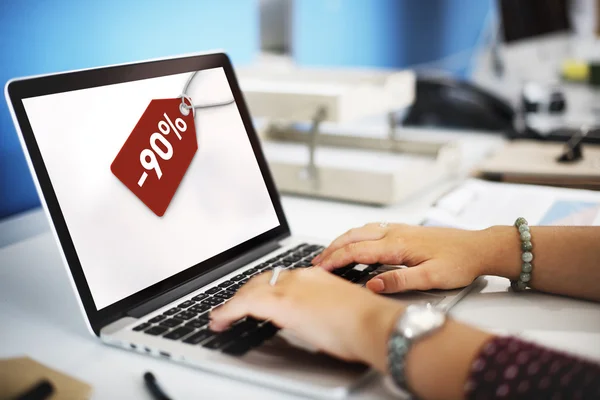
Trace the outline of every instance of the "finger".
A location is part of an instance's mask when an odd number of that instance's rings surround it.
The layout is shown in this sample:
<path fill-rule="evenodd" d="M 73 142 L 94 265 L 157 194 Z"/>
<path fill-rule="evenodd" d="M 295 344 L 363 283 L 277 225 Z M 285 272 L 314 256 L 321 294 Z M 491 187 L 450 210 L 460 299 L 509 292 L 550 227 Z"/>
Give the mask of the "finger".
<path fill-rule="evenodd" d="M 273 305 L 277 303 L 274 301 L 276 289 L 269 284 L 273 273 L 263 273 L 252 278 L 237 291 L 236 295 L 223 305 L 214 309 L 210 314 L 211 322 L 211 329 L 220 331 L 225 329 L 235 321 L 247 316 L 251 316 L 260 319 L 272 319 L 272 315 Z M 281 271 L 278 280 L 280 286 L 282 280 L 286 279 L 290 271 Z"/>
<path fill-rule="evenodd" d="M 401 268 L 378 275 L 365 284 L 371 290 L 378 293 L 391 293 L 402 292 L 410 290 L 428 290 L 438 286 L 436 283 L 436 274 L 431 271 L 425 264 L 408 268 Z"/>
<path fill-rule="evenodd" d="M 351 243 L 366 241 L 378 240 L 384 237 L 388 228 L 383 228 L 379 226 L 379 224 L 372 223 L 359 228 L 353 228 L 337 238 L 318 256 L 313 260 L 313 264 L 317 264 L 339 249 Z"/>
<path fill-rule="evenodd" d="M 371 264 L 383 261 L 383 257 L 389 257 L 386 253 L 386 242 L 383 240 L 375 240 L 373 241 L 365 241 L 349 243 L 345 246 L 335 251 L 320 262 L 319 266 L 327 270 L 331 270 L 348 265 L 353 262 L 368 264 Z"/>
<path fill-rule="evenodd" d="M 224 304 L 212 310 L 210 317 L 210 329 L 216 331 L 222 331 L 228 328 L 231 324 L 240 319 L 247 316 L 265 320 L 272 318 L 273 300 L 273 295 L 267 290 L 258 290 L 249 291 L 246 295 L 240 294 L 235 296 L 230 300 Z"/>

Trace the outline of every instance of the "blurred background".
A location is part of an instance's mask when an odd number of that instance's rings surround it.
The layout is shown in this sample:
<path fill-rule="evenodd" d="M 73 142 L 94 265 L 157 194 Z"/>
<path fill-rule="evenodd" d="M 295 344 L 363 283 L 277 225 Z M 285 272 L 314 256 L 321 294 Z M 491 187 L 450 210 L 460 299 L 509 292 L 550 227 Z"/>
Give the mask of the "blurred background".
<path fill-rule="evenodd" d="M 542 85 L 555 84 L 566 77 L 587 84 L 594 77 L 593 61 L 598 55 L 598 9 L 596 0 L 218 0 L 182 0 L 177 2 L 118 0 L 86 1 L 58 0 L 5 0 L 0 3 L 0 81 L 3 85 L 11 78 L 219 49 L 228 52 L 236 68 L 259 67 L 284 61 L 300 67 L 363 68 L 409 70 L 417 72 L 416 100 L 400 122 L 406 125 L 490 131 L 490 134 L 514 135 L 515 112 L 522 102 L 524 84 L 532 80 Z M 39 201 L 4 98 L 0 105 L 0 218 L 38 207 Z M 517 134 L 539 136 L 551 131 L 535 124 L 519 130 Z M 467 104 L 459 110 L 445 107 L 447 101 Z M 455 88 L 448 100 L 448 88 Z"/>

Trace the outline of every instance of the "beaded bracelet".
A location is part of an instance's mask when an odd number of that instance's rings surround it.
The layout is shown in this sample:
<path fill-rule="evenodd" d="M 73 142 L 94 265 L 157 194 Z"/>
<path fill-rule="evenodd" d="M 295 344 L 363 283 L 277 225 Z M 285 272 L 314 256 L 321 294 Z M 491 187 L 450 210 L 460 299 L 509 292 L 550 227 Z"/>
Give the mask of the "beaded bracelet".
<path fill-rule="evenodd" d="M 514 224 L 520 235 L 522 253 L 521 257 L 522 263 L 521 273 L 518 280 L 514 281 L 511 281 L 511 286 L 514 291 L 524 291 L 530 282 L 533 267 L 532 265 L 533 255 L 532 250 L 533 246 L 531 240 L 532 236 L 530 230 L 527 220 L 522 217 L 518 217 Z"/>

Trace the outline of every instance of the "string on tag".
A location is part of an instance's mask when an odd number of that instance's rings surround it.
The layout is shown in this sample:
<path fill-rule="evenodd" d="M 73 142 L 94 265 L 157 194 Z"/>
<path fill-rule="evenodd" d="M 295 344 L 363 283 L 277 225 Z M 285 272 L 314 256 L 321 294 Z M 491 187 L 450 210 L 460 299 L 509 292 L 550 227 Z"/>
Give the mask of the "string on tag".
<path fill-rule="evenodd" d="M 194 71 L 188 78 L 183 88 L 182 93 L 179 97 L 183 100 L 180 109 L 183 115 L 187 116 L 191 109 L 195 118 L 195 109 L 202 109 L 215 108 L 229 105 L 234 103 L 235 99 L 228 100 L 228 101 L 212 103 L 213 104 L 195 105 L 193 104 L 191 99 L 187 93 L 189 87 L 199 71 Z"/>

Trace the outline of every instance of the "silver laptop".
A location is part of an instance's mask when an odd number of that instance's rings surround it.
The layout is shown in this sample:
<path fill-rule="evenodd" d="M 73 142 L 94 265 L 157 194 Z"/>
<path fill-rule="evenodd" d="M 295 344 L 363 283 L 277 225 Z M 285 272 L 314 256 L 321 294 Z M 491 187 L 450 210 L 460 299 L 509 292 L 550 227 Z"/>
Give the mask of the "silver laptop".
<path fill-rule="evenodd" d="M 312 397 L 343 398 L 372 376 L 367 366 L 342 362 L 311 349 L 269 322 L 245 318 L 224 333 L 212 333 L 207 327 L 209 310 L 231 298 L 250 277 L 278 266 L 291 269 L 309 267 L 311 259 L 323 249 L 323 241 L 299 239 L 291 234 L 280 200 L 230 61 L 226 54 L 209 53 L 10 80 L 4 91 L 45 210 L 91 334 L 107 344 L 254 383 Z M 467 288 L 450 292 L 410 293 L 398 296 L 404 300 L 430 302 L 447 309 L 467 292 Z M 351 265 L 334 273 L 359 286 L 391 266 Z"/>

